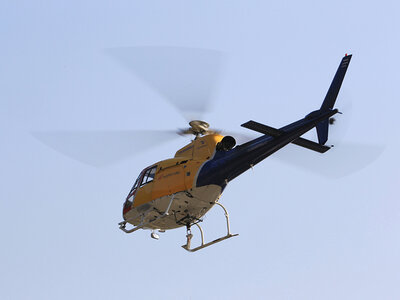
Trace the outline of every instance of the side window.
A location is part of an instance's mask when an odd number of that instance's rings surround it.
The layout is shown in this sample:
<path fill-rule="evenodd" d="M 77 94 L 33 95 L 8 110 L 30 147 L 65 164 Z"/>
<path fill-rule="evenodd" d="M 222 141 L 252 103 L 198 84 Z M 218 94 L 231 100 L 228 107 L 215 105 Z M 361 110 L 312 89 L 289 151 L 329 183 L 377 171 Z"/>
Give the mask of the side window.
<path fill-rule="evenodd" d="M 152 167 L 154 168 L 150 169 L 149 175 L 147 181 L 148 182 L 150 182 L 154 180 L 155 175 L 156 171 L 156 167 Z"/>
<path fill-rule="evenodd" d="M 147 179 L 149 175 L 150 169 L 146 171 L 143 177 L 143 179 L 141 185 L 142 186 L 146 184 L 147 183 Z"/>
<path fill-rule="evenodd" d="M 155 176 L 157 166 L 154 166 L 146 171 L 143 177 L 143 179 L 141 185 L 142 186 L 148 183 L 153 181 Z"/>

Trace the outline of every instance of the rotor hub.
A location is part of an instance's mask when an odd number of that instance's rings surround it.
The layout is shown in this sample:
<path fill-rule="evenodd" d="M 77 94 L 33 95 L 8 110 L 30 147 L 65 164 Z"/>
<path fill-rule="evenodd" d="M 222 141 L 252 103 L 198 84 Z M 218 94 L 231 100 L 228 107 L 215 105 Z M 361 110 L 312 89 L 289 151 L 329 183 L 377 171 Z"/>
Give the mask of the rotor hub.
<path fill-rule="evenodd" d="M 209 128 L 210 125 L 207 122 L 199 120 L 193 120 L 189 122 L 190 127 L 186 129 L 180 129 L 177 134 L 184 135 L 188 135 L 186 134 L 194 135 L 196 138 L 202 135 L 217 134 L 219 134 L 219 131 L 215 130 Z"/>
<path fill-rule="evenodd" d="M 204 134 L 208 131 L 209 125 L 207 122 L 199 120 L 194 120 L 188 123 L 190 124 L 191 130 L 195 135 Z"/>

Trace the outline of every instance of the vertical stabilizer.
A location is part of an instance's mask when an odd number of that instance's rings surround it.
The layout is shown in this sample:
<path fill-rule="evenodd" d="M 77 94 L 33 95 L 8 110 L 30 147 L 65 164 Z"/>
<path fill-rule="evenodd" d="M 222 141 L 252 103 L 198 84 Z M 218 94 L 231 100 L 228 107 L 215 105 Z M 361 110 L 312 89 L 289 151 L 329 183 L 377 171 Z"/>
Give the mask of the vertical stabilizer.
<path fill-rule="evenodd" d="M 346 55 L 342 59 L 324 100 L 319 111 L 323 112 L 328 110 L 332 110 L 334 106 L 340 89 L 348 67 L 351 59 L 352 55 Z M 318 141 L 320 145 L 325 145 L 328 139 L 329 119 L 326 119 L 317 124 L 316 128 L 318 137 Z"/>
<path fill-rule="evenodd" d="M 321 110 L 324 111 L 328 109 L 332 109 L 333 108 L 340 89 L 344 78 L 351 59 L 352 55 L 348 55 L 346 54 L 342 59 L 342 60 L 338 68 L 333 80 L 331 84 L 324 100 L 321 106 Z"/>

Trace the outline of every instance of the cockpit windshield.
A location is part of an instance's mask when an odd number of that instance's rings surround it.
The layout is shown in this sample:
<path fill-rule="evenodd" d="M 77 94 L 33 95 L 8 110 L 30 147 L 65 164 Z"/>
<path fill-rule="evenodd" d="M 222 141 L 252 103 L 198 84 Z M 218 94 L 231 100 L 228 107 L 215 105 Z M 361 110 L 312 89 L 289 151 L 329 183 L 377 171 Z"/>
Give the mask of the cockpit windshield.
<path fill-rule="evenodd" d="M 153 181 L 156 173 L 157 166 L 152 166 L 152 167 L 144 169 L 139 175 L 134 184 L 131 190 L 130 194 L 134 191 L 140 186 L 144 186 L 144 185 Z"/>
<path fill-rule="evenodd" d="M 157 166 L 153 166 L 143 170 L 139 175 L 134 184 L 128 195 L 124 205 L 124 209 L 128 209 L 133 203 L 136 196 L 136 192 L 138 188 L 143 186 L 153 181 L 155 177 Z"/>
<path fill-rule="evenodd" d="M 139 185 L 139 184 L 141 181 L 142 176 L 144 171 L 142 171 L 139 175 L 134 184 L 130 192 L 130 194 L 135 190 L 136 190 Z"/>
<path fill-rule="evenodd" d="M 139 176 L 136 180 L 131 190 L 133 190 L 137 188 L 139 180 L 141 176 Z"/>

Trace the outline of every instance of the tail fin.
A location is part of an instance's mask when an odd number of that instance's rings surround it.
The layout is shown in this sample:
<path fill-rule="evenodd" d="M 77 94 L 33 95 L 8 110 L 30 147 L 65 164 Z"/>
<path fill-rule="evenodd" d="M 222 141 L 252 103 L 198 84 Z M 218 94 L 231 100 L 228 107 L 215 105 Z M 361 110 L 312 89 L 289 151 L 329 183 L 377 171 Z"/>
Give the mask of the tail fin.
<path fill-rule="evenodd" d="M 320 109 L 321 111 L 325 111 L 333 109 L 336 100 L 344 78 L 351 59 L 353 55 L 346 55 L 342 59 L 332 82 L 327 93 L 323 102 Z M 323 145 L 327 142 L 328 136 L 329 121 L 328 119 L 321 122 L 316 126 L 319 144 Z"/>
<path fill-rule="evenodd" d="M 329 120 L 327 119 L 317 124 L 316 128 L 318 137 L 318 141 L 320 145 L 325 145 L 326 141 L 327 143 L 328 138 Z"/>

